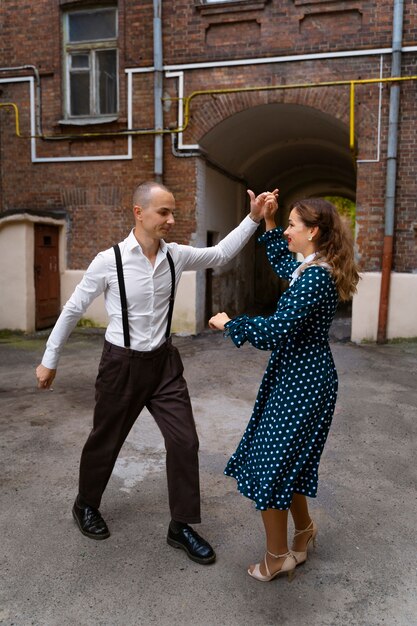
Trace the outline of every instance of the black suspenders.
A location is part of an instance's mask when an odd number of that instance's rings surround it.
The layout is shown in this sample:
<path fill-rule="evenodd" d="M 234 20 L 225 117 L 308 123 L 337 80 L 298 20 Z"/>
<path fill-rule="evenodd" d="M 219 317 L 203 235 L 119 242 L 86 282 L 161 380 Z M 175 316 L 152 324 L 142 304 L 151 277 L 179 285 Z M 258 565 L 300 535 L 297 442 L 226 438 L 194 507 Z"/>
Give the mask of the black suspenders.
<path fill-rule="evenodd" d="M 167 320 L 167 327 L 165 336 L 167 340 L 170 336 L 171 330 L 171 324 L 173 312 L 175 295 L 175 269 L 173 261 L 171 256 L 168 250 L 166 255 L 170 266 L 171 276 L 171 292 L 169 302 L 169 306 Z"/>
<path fill-rule="evenodd" d="M 130 348 L 130 337 L 128 319 L 128 312 L 126 294 L 121 255 L 119 245 L 114 245 L 113 248 L 115 254 L 118 280 L 122 311 L 122 317 L 124 340 L 125 348 Z M 166 340 L 170 335 L 175 293 L 175 267 L 171 256 L 168 250 L 166 255 L 170 266 L 171 276 L 171 292 L 169 302 L 169 307 L 167 319 L 167 327 L 165 335 Z"/>

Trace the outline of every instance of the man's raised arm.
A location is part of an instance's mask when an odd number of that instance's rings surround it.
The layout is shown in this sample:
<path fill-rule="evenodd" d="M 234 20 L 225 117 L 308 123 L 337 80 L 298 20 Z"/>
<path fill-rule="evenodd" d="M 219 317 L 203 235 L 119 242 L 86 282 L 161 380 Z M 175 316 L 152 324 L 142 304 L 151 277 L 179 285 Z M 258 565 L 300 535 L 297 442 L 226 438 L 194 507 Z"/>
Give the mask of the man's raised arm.
<path fill-rule="evenodd" d="M 265 201 L 271 196 L 276 196 L 279 191 L 261 193 L 256 198 L 254 192 L 248 189 L 248 194 L 250 198 L 250 212 L 235 229 L 234 229 L 215 246 L 203 248 L 195 248 L 191 246 L 181 246 L 182 251 L 186 257 L 186 261 L 184 265 L 184 270 L 200 270 L 223 265 L 230 261 L 246 244 L 254 233 L 263 217 Z"/>

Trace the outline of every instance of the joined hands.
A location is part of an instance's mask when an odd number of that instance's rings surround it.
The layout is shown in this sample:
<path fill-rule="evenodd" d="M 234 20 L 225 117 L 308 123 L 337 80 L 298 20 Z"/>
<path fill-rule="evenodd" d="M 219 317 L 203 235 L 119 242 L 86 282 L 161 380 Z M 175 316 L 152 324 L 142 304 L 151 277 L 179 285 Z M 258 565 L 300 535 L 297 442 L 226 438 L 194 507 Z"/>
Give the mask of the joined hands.
<path fill-rule="evenodd" d="M 250 216 L 255 222 L 259 222 L 265 218 L 266 230 L 269 230 L 276 227 L 274 217 L 278 207 L 278 196 L 280 190 L 276 189 L 272 192 L 264 192 L 256 196 L 252 190 L 248 189 L 247 192 L 250 199 Z M 224 331 L 225 325 L 231 319 L 224 311 L 211 317 L 208 323 L 210 328 L 216 330 Z"/>
<path fill-rule="evenodd" d="M 264 192 L 256 196 L 252 190 L 248 189 L 247 192 L 250 199 L 250 216 L 254 221 L 259 222 L 264 218 L 267 224 L 273 220 L 278 207 L 278 196 L 280 190 L 276 189 L 272 192 Z"/>

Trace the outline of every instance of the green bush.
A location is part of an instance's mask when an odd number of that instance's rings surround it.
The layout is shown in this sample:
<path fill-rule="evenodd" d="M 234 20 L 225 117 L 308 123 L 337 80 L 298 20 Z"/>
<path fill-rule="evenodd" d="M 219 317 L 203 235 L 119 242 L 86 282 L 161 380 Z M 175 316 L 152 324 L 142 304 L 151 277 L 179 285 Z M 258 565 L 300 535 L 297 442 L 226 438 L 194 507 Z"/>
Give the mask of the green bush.
<path fill-rule="evenodd" d="M 341 197 L 337 196 L 325 196 L 324 199 L 332 203 L 337 209 L 340 215 L 341 215 L 349 220 L 353 233 L 355 230 L 356 204 L 352 201 L 346 198 Z"/>

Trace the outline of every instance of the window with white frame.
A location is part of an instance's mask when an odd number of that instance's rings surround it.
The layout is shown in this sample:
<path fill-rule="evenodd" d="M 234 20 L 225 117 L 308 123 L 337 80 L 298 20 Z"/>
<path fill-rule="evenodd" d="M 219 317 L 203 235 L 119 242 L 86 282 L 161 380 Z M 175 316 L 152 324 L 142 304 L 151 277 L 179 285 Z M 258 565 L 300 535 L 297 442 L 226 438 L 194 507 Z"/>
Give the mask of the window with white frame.
<path fill-rule="evenodd" d="M 64 14 L 64 29 L 65 99 L 65 118 L 75 120 L 85 118 L 114 119 L 118 111 L 118 60 L 117 39 L 118 31 L 117 8 L 108 6 L 102 8 L 70 11 Z"/>

